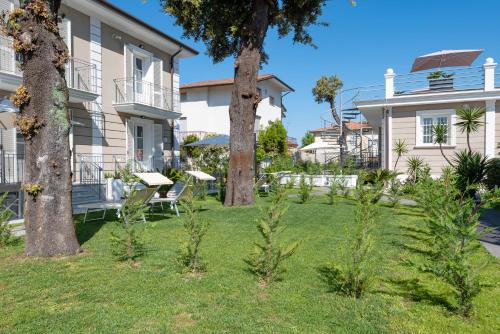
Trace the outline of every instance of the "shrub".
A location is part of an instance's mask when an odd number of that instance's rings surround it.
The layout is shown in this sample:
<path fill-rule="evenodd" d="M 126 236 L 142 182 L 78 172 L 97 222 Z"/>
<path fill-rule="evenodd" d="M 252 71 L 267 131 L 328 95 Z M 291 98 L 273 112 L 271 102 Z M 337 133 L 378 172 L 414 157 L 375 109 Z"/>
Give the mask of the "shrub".
<path fill-rule="evenodd" d="M 294 176 L 290 176 L 290 177 L 286 184 L 286 189 L 293 189 L 295 187 L 296 179 Z"/>
<path fill-rule="evenodd" d="M 338 187 L 341 192 L 341 194 L 344 198 L 348 198 L 349 197 L 351 192 L 348 186 L 348 181 L 343 177 L 342 177 L 338 179 L 337 183 Z"/>
<path fill-rule="evenodd" d="M 197 182 L 195 186 L 195 192 L 197 199 L 204 201 L 207 198 L 208 194 L 208 186 L 206 182 L 204 181 L 199 181 L 201 182 Z"/>
<path fill-rule="evenodd" d="M 309 182 L 307 182 L 304 174 L 302 174 L 300 179 L 299 188 L 299 198 L 301 203 L 303 204 L 310 200 L 313 187 L 313 185 L 312 178 L 309 178 Z"/>
<path fill-rule="evenodd" d="M 396 179 L 395 179 L 390 182 L 390 185 L 388 191 L 389 201 L 392 206 L 392 207 L 396 207 L 399 203 L 403 189 L 402 185 L 400 181 Z"/>
<path fill-rule="evenodd" d="M 424 272 L 433 274 L 438 278 L 450 285 L 453 289 L 457 303 L 456 311 L 466 317 L 470 315 L 473 309 L 473 300 L 479 294 L 481 287 L 479 273 L 480 266 L 475 264 L 476 252 L 479 245 L 478 240 L 482 234 L 478 230 L 479 208 L 488 202 L 498 198 L 500 191 L 495 194 L 490 193 L 483 196 L 483 202 L 476 204 L 473 199 L 466 196 L 455 186 L 454 177 L 436 181 L 428 180 L 419 186 L 419 192 L 418 201 L 426 215 L 427 239 L 425 252 L 419 252 L 425 255 L 423 262 L 411 261 L 419 269 Z"/>
<path fill-rule="evenodd" d="M 473 195 L 476 185 L 484 181 L 488 171 L 490 164 L 487 157 L 483 157 L 479 152 L 471 152 L 467 150 L 456 153 L 454 161 L 455 165 L 455 171 L 457 175 L 456 181 L 458 190 L 462 193 L 467 191 L 469 195 Z"/>
<path fill-rule="evenodd" d="M 408 181 L 414 184 L 415 184 L 420 180 L 425 168 L 424 160 L 422 158 L 415 156 L 413 156 L 408 158 L 406 162 L 407 162 L 408 170 L 407 169 L 408 175 Z"/>
<path fill-rule="evenodd" d="M 9 208 L 4 206 L 4 203 L 9 193 L 4 193 L 0 198 L 0 247 L 6 246 L 10 244 L 13 240 L 12 232 L 11 231 L 11 227 L 9 224 L 9 220 L 12 216 L 12 212 Z"/>
<path fill-rule="evenodd" d="M 145 246 L 142 240 L 142 234 L 145 228 L 144 221 L 144 211 L 145 207 L 141 200 L 134 202 L 125 201 L 125 204 L 119 212 L 119 220 L 118 225 L 119 229 L 115 229 L 111 234 L 111 251 L 113 256 L 119 261 L 134 261 L 144 255 L 145 251 Z M 135 197 L 136 191 L 135 189 L 128 194 L 126 194 L 126 197 Z"/>
<path fill-rule="evenodd" d="M 286 193 L 282 186 L 279 186 L 273 196 L 271 204 L 267 209 L 263 211 L 257 222 L 257 228 L 263 240 L 261 243 L 256 243 L 254 251 L 245 261 L 249 267 L 249 271 L 253 273 L 264 287 L 277 280 L 283 271 L 282 265 L 283 261 L 293 255 L 299 245 L 299 242 L 295 242 L 287 246 L 282 246 L 278 244 L 277 238 L 284 229 L 282 218 L 289 208 L 285 205 Z"/>
<path fill-rule="evenodd" d="M 178 253 L 178 262 L 187 272 L 194 273 L 200 273 L 206 270 L 206 267 L 202 260 L 200 253 L 200 245 L 209 228 L 209 223 L 198 216 L 199 208 L 195 207 L 194 201 L 192 195 L 189 194 L 180 202 L 185 212 L 183 218 L 183 225 L 188 237 L 186 241 L 182 245 Z"/>
<path fill-rule="evenodd" d="M 378 214 L 378 206 L 374 202 L 374 197 L 378 195 L 368 187 L 359 187 L 356 192 L 357 203 L 355 211 L 355 215 L 354 224 L 350 226 L 346 231 L 347 235 L 342 245 L 336 262 L 320 268 L 319 270 L 322 277 L 329 287 L 331 291 L 337 292 L 360 299 L 369 289 L 375 274 L 373 258 L 372 254 L 373 250 L 373 244 L 371 232 L 375 225 Z"/>
<path fill-rule="evenodd" d="M 330 182 L 328 190 L 327 196 L 329 200 L 329 204 L 332 205 L 334 204 L 336 196 L 337 196 L 338 188 L 338 183 L 335 177 L 332 179 L 330 179 Z"/>
<path fill-rule="evenodd" d="M 500 187 L 500 158 L 496 158 L 491 160 L 489 168 L 487 172 L 486 179 L 486 183 L 489 188 L 489 189 L 493 189 L 496 187 Z"/>

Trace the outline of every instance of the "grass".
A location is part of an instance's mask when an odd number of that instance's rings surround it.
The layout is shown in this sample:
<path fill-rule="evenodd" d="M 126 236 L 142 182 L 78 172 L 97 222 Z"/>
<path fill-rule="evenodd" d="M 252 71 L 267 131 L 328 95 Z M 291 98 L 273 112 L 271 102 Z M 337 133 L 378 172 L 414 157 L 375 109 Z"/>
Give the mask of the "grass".
<path fill-rule="evenodd" d="M 352 223 L 353 202 L 339 198 L 334 206 L 327 205 L 327 197 L 316 197 L 306 204 L 297 204 L 298 199 L 290 199 L 290 208 L 285 217 L 288 227 L 282 236 L 285 243 L 298 238 L 304 240 L 296 254 L 285 263 L 287 270 L 282 280 L 265 289 L 260 288 L 252 275 L 247 272 L 243 260 L 249 253 L 258 237 L 254 221 L 260 207 L 266 205 L 268 198 L 260 199 L 256 206 L 226 209 L 212 199 L 203 202 L 204 210 L 200 215 L 211 222 L 211 227 L 201 248 L 209 271 L 201 277 L 187 277 L 178 273 L 175 263 L 176 251 L 184 234 L 180 219 L 171 215 L 153 217 L 154 222 L 146 232 L 148 254 L 134 265 L 113 262 L 109 248 L 109 235 L 115 226 L 111 223 L 77 223 L 77 232 L 85 252 L 77 257 L 49 259 L 28 259 L 22 257 L 23 243 L 0 250 L 0 333 L 273 333 L 498 333 L 500 329 L 500 275 L 498 262 L 481 249 L 477 261 L 491 260 L 482 273 L 486 285 L 478 298 L 475 315 L 467 321 L 452 313 L 447 287 L 403 264 L 402 258 L 419 256 L 408 246 L 416 240 L 422 216 L 418 210 L 404 207 L 396 210 L 384 207 L 382 217 L 375 232 L 380 277 L 367 297 L 357 300 L 330 293 L 318 275 L 317 269 L 333 258 L 346 228 Z"/>

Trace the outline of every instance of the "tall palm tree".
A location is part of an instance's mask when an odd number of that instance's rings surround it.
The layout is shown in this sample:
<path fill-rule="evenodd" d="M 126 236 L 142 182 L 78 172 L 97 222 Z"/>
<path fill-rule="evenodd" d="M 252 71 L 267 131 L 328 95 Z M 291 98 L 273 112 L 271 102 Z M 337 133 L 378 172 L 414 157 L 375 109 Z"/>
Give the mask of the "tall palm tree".
<path fill-rule="evenodd" d="M 442 145 L 446 143 L 447 143 L 448 130 L 448 126 L 445 124 L 437 124 L 432 126 L 432 132 L 435 145 L 436 144 L 438 144 L 442 155 L 451 167 L 453 165 L 452 164 L 448 158 L 446 156 L 443 151 Z"/>
<path fill-rule="evenodd" d="M 482 107 L 473 107 L 468 106 L 456 109 L 456 113 L 459 120 L 455 125 L 459 127 L 462 133 L 466 132 L 467 140 L 467 145 L 470 152 L 471 152 L 470 137 L 470 133 L 477 132 L 480 126 L 484 123 L 483 119 L 485 114 L 485 109 Z"/>
<path fill-rule="evenodd" d="M 395 143 L 393 151 L 397 154 L 397 158 L 394 166 L 394 170 L 398 169 L 397 168 L 397 165 L 400 158 L 402 156 L 407 153 L 408 153 L 408 148 L 406 143 L 405 140 L 398 139 Z"/>

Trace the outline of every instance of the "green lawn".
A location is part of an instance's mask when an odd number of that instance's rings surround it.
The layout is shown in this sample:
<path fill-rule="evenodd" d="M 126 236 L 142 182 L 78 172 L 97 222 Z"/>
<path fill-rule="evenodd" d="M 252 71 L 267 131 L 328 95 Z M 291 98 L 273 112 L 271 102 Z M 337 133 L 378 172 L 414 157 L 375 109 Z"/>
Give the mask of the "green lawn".
<path fill-rule="evenodd" d="M 402 264 L 402 258 L 416 255 L 403 245 L 411 243 L 410 231 L 402 226 L 417 226 L 421 217 L 418 210 L 405 208 L 397 210 L 385 208 L 375 233 L 380 276 L 371 292 L 360 301 L 328 292 L 316 269 L 331 259 L 338 249 L 338 244 L 352 220 L 354 205 L 345 199 L 331 207 L 323 196 L 303 205 L 290 201 L 291 206 L 286 216 L 288 227 L 282 237 L 288 240 L 303 239 L 303 243 L 295 255 L 286 262 L 287 271 L 282 280 L 264 290 L 259 287 L 252 275 L 246 272 L 243 258 L 247 256 L 258 236 L 254 221 L 260 206 L 266 205 L 267 199 L 261 199 L 256 207 L 225 209 L 212 199 L 204 203 L 203 217 L 211 221 L 211 228 L 201 249 L 209 271 L 201 278 L 187 278 L 176 271 L 175 258 L 179 243 L 184 234 L 180 219 L 169 214 L 166 218 L 158 217 L 146 233 L 149 253 L 135 266 L 113 262 L 109 249 L 109 236 L 115 224 L 77 224 L 79 238 L 85 252 L 77 257 L 46 260 L 22 258 L 22 244 L 0 250 L 0 333 L 310 333 L 500 333 L 500 274 L 498 262 L 481 250 L 477 260 L 492 260 L 483 272 L 485 286 L 477 301 L 476 312 L 471 319 L 465 320 L 449 311 L 450 301 L 442 284 Z"/>

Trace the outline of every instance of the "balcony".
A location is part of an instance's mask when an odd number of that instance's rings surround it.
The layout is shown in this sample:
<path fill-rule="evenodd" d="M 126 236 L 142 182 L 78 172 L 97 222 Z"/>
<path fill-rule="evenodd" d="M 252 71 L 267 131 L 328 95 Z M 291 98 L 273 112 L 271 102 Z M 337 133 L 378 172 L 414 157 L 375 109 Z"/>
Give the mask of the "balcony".
<path fill-rule="evenodd" d="M 148 117 L 156 119 L 178 119 L 182 114 L 173 110 L 173 95 L 171 90 L 159 85 L 144 81 L 139 81 L 132 78 L 114 79 L 115 87 L 115 93 L 114 106 L 117 111 L 140 117 Z"/>
<path fill-rule="evenodd" d="M 95 100 L 98 96 L 96 86 L 96 67 L 88 62 L 75 58 L 71 58 L 66 66 L 66 78 L 69 91 L 69 102 L 81 103 Z M 12 39 L 0 35 L 0 89 L 12 92 L 22 83 L 22 73 L 17 65 L 16 55 L 12 47 Z"/>
<path fill-rule="evenodd" d="M 482 101 L 496 97 L 500 94 L 500 76 L 495 71 L 496 64 L 492 58 L 488 58 L 483 66 L 456 67 L 430 71 L 422 71 L 405 74 L 396 74 L 392 69 L 388 69 L 385 75 L 385 84 L 360 87 L 342 91 L 342 98 L 344 102 L 353 102 L 357 108 L 367 108 L 385 106 L 399 106 L 424 103 L 445 103 L 475 101 Z"/>

